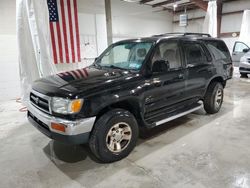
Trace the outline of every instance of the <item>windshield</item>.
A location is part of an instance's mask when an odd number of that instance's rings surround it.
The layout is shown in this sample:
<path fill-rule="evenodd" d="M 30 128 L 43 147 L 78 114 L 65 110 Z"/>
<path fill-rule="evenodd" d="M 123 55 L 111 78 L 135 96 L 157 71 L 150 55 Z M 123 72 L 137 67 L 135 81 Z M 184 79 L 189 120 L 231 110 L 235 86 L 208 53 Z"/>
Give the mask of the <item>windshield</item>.
<path fill-rule="evenodd" d="M 97 64 L 103 67 L 117 68 L 121 69 L 132 70 L 139 70 L 141 67 L 145 58 L 153 43 L 151 42 L 127 42 L 129 43 L 118 44 L 113 46 L 107 51 L 102 55 L 100 59 L 98 59 Z"/>

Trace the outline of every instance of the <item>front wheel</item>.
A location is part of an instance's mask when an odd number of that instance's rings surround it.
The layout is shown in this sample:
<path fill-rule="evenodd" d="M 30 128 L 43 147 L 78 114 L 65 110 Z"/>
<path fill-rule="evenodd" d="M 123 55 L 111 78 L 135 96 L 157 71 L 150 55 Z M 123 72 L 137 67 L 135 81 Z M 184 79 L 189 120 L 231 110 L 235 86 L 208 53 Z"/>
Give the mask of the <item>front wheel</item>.
<path fill-rule="evenodd" d="M 208 87 L 204 100 L 204 107 L 205 111 L 209 114 L 213 114 L 218 112 L 220 109 L 223 102 L 224 93 L 224 89 L 221 83 L 219 82 L 212 82 Z"/>
<path fill-rule="evenodd" d="M 129 153 L 133 150 L 136 145 L 137 140 L 139 131 L 138 130 L 138 126 L 134 116 L 128 111 L 121 109 L 113 109 L 103 115 L 98 119 L 92 132 L 90 138 L 89 145 L 91 150 L 100 161 L 105 162 L 112 162 L 120 160 L 125 157 L 129 155 Z"/>

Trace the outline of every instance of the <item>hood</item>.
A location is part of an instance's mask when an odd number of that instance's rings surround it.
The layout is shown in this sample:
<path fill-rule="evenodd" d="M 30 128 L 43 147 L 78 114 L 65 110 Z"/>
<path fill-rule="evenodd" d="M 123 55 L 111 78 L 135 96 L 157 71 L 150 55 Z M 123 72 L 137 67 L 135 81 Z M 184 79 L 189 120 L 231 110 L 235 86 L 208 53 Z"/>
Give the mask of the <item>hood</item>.
<path fill-rule="evenodd" d="M 87 95 L 97 91 L 99 92 L 110 87 L 112 84 L 112 88 L 120 85 L 126 81 L 138 76 L 138 74 L 129 72 L 130 71 L 125 71 L 117 69 L 100 69 L 92 66 L 83 69 L 79 69 L 61 73 L 40 79 L 35 81 L 33 85 L 33 89 L 46 95 L 53 96 L 71 97 L 77 94 Z"/>

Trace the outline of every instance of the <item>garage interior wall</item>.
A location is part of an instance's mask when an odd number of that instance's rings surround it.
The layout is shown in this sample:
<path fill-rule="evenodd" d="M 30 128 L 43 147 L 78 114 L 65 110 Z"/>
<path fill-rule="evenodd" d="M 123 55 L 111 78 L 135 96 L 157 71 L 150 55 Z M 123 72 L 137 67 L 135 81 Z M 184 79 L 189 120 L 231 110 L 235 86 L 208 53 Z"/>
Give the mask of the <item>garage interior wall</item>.
<path fill-rule="evenodd" d="M 163 12 L 154 12 L 152 8 L 145 5 L 139 5 L 134 3 L 130 3 L 114 0 L 112 1 L 113 31 L 113 41 L 136 37 L 148 36 L 172 31 L 172 18 L 171 14 L 165 11 Z M 0 101 L 14 99 L 20 96 L 19 74 L 17 50 L 16 27 L 16 1 L 12 0 L 1 0 L 0 3 L 0 50 Z M 83 56 L 82 58 L 93 58 L 100 54 L 107 46 L 104 0 L 78 0 L 79 23 L 81 42 L 81 48 Z"/>
<path fill-rule="evenodd" d="M 204 18 L 199 19 L 195 19 L 195 18 L 204 17 L 206 13 L 206 12 L 200 9 L 196 10 L 190 11 L 187 11 L 188 17 L 190 19 L 186 28 L 184 27 L 179 27 L 179 23 L 177 22 L 173 24 L 173 31 L 176 32 L 202 32 L 203 28 L 203 26 Z M 221 33 L 238 32 L 240 32 L 242 20 L 243 12 L 242 13 L 238 13 L 226 15 L 222 15 L 221 32 Z M 238 1 L 235 1 L 223 3 L 223 8 L 222 13 L 225 13 L 239 11 L 246 9 L 250 9 L 250 1 L 248 0 L 240 0 L 240 4 Z M 229 49 L 231 53 L 233 48 L 234 43 L 238 38 L 239 37 L 231 37 L 227 38 L 221 38 L 228 44 L 226 45 L 230 48 Z M 179 13 L 174 16 L 174 21 L 178 21 L 179 19 L 179 15 L 183 13 Z"/>
<path fill-rule="evenodd" d="M 112 13 L 113 35 L 113 40 L 114 42 L 125 39 L 147 36 L 169 32 L 202 32 L 204 19 L 204 18 L 189 20 L 189 24 L 186 28 L 180 27 L 178 22 L 174 22 L 179 20 L 179 14 L 172 16 L 172 13 L 165 11 L 160 11 L 149 6 L 145 5 L 141 5 L 134 3 L 129 3 L 117 0 L 112 0 Z M 1 0 L 0 3 L 0 57 L 0 101 L 5 100 L 14 99 L 20 95 L 19 76 L 17 51 L 16 28 L 16 2 L 13 0 Z M 79 23 L 81 42 L 82 58 L 92 58 L 92 59 L 102 53 L 107 46 L 104 0 L 78 0 Z M 232 32 L 239 32 L 240 30 L 243 13 L 236 13 L 238 14 L 224 15 L 222 19 L 221 33 Z M 233 2 L 223 3 L 223 13 L 243 10 L 250 7 L 250 0 L 240 0 L 244 3 Z M 205 11 L 200 10 L 188 11 L 189 19 L 201 17 L 205 16 Z M 229 37 L 231 38 L 224 38 L 231 52 L 234 42 L 238 38 Z"/>
<path fill-rule="evenodd" d="M 0 90 L 0 101 L 3 101 L 7 99 L 13 99 L 20 95 L 19 76 L 18 62 L 17 51 L 16 28 L 16 1 L 12 0 L 1 0 L 0 3 L 0 45 Z"/>
<path fill-rule="evenodd" d="M 172 14 L 166 11 L 160 12 L 155 11 L 150 7 L 145 5 L 141 5 L 134 3 L 129 3 L 121 1 L 113 0 L 111 10 L 112 8 L 112 18 L 113 38 L 113 42 L 125 39 L 131 38 L 142 37 L 169 32 L 172 32 Z M 78 0 L 78 6 L 80 25 L 80 30 L 81 38 L 92 37 L 98 39 L 96 40 L 97 54 L 99 55 L 107 46 L 106 28 L 106 24 L 104 8 L 104 1 L 94 0 L 90 3 L 90 1 L 82 0 Z M 84 49 L 84 44 L 82 46 Z"/>

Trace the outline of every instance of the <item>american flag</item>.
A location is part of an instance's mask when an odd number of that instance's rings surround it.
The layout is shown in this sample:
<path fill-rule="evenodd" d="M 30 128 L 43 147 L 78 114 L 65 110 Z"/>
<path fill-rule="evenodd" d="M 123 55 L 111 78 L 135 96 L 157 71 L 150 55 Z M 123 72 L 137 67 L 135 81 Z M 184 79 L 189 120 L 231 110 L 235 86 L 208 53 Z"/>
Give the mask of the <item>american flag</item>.
<path fill-rule="evenodd" d="M 80 41 L 78 21 L 77 0 L 47 0 L 48 7 L 49 11 L 49 22 L 52 47 L 53 58 L 55 64 L 62 63 L 73 63 L 81 61 L 80 48 Z"/>

